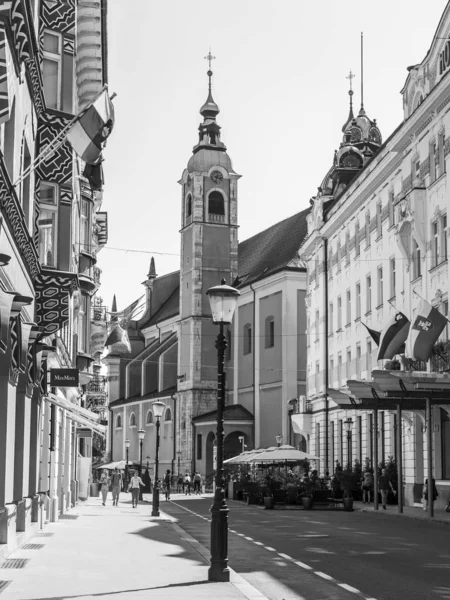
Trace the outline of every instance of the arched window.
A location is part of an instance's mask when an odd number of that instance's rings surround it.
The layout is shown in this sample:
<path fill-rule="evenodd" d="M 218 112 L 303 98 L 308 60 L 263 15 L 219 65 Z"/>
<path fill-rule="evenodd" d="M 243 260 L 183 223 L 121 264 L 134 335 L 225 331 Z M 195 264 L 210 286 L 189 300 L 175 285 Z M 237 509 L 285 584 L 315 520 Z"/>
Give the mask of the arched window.
<path fill-rule="evenodd" d="M 273 347 L 274 345 L 274 319 L 271 315 L 265 319 L 265 346 L 266 348 Z"/>
<path fill-rule="evenodd" d="M 136 425 L 136 417 L 134 413 L 131 413 L 130 417 L 129 422 L 130 427 L 135 427 Z"/>
<path fill-rule="evenodd" d="M 172 416 L 171 409 L 169 408 L 167 408 L 165 414 L 165 419 L 164 417 L 165 422 L 168 422 L 172 420 Z"/>
<path fill-rule="evenodd" d="M 116 420 L 116 428 L 122 428 L 122 418 L 120 414 L 118 414 Z"/>
<path fill-rule="evenodd" d="M 153 424 L 153 413 L 150 409 L 147 414 L 146 420 L 146 424 Z"/>
<path fill-rule="evenodd" d="M 225 215 L 225 209 L 224 198 L 222 194 L 218 191 L 212 191 L 209 196 L 209 214 L 220 215 Z"/>
<path fill-rule="evenodd" d="M 187 196 L 186 203 L 186 217 L 188 217 L 192 216 L 192 198 L 190 194 Z"/>

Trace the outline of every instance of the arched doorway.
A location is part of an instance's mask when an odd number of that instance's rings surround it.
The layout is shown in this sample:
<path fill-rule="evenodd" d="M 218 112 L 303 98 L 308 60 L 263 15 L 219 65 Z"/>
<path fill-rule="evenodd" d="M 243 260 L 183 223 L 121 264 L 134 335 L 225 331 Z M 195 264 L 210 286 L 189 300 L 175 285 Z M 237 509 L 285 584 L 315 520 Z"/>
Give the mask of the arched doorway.
<path fill-rule="evenodd" d="M 248 442 L 248 436 L 244 435 L 244 433 L 239 431 L 235 431 L 226 436 L 224 443 L 224 460 L 231 458 L 238 455 L 242 452 L 242 443 L 238 438 L 244 436 L 244 444 Z"/>
<path fill-rule="evenodd" d="M 209 432 L 206 441 L 206 462 L 205 460 L 206 468 L 205 477 L 208 481 L 212 477 L 214 470 L 214 447 L 215 435 L 213 432 Z"/>

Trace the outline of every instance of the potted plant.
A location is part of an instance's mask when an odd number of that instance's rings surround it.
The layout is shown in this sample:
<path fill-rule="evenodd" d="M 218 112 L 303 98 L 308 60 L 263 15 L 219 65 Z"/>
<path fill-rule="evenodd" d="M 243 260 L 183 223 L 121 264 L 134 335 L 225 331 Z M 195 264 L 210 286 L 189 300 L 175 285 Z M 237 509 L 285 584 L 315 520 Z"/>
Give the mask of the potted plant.
<path fill-rule="evenodd" d="M 353 510 L 353 497 L 352 490 L 358 483 L 357 479 L 357 475 L 347 465 L 347 468 L 336 472 L 336 476 L 339 480 L 341 489 L 343 493 L 343 503 L 344 509 L 349 511 Z"/>
<path fill-rule="evenodd" d="M 313 495 L 316 488 L 316 484 L 313 479 L 306 475 L 302 481 L 301 490 L 302 488 L 301 496 L 302 500 L 303 508 L 307 510 L 311 510 L 313 506 Z"/>

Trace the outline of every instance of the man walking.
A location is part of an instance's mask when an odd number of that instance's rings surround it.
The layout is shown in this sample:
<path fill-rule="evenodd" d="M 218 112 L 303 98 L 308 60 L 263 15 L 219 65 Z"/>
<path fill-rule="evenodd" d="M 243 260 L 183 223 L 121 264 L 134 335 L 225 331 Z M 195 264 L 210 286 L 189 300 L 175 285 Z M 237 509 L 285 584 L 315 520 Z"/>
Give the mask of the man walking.
<path fill-rule="evenodd" d="M 144 487 L 144 484 L 139 476 L 137 471 L 134 471 L 134 476 L 131 478 L 129 486 L 129 492 L 131 489 L 132 497 L 132 507 L 134 508 L 138 505 L 139 497 L 140 486 Z"/>
<path fill-rule="evenodd" d="M 379 489 L 381 494 L 382 502 L 383 509 L 386 509 L 387 500 L 387 496 L 390 488 L 395 495 L 396 493 L 393 487 L 391 482 L 386 472 L 386 469 L 382 468 L 382 473 L 379 478 Z"/>
<path fill-rule="evenodd" d="M 112 483 L 112 492 L 113 506 L 117 506 L 118 504 L 119 497 L 122 486 L 122 475 L 118 469 L 119 468 L 115 468 L 111 479 Z"/>
<path fill-rule="evenodd" d="M 164 491 L 166 500 L 170 500 L 171 484 L 171 472 L 168 468 L 164 476 Z"/>
<path fill-rule="evenodd" d="M 201 475 L 196 471 L 194 475 L 194 480 L 193 478 L 194 486 L 194 495 L 198 494 L 199 496 L 201 492 Z"/>

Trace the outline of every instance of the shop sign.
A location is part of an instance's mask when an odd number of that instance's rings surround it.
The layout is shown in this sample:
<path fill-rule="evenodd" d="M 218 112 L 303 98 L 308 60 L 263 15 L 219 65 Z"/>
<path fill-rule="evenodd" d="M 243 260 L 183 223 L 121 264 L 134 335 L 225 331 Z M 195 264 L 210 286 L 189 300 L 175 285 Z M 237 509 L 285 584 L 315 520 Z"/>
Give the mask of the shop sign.
<path fill-rule="evenodd" d="M 50 376 L 50 386 L 55 387 L 79 387 L 79 369 L 51 369 Z"/>

